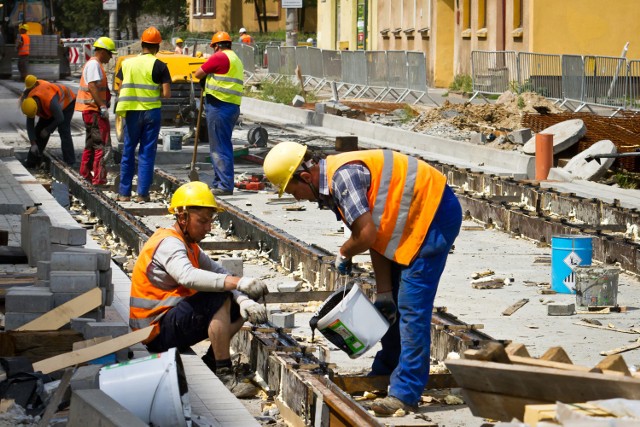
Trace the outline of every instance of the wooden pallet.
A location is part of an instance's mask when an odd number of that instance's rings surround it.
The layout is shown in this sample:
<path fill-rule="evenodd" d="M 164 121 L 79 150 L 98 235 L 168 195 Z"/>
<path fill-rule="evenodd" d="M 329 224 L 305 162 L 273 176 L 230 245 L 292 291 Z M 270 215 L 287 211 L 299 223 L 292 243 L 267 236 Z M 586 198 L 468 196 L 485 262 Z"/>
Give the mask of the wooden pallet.
<path fill-rule="evenodd" d="M 475 416 L 483 417 L 503 421 L 509 421 L 515 418 L 523 420 L 526 405 L 554 403 L 558 401 L 565 403 L 578 403 L 592 400 L 616 398 L 640 399 L 640 377 L 632 376 L 621 355 L 612 355 L 605 358 L 593 368 L 573 364 L 564 350 L 560 347 L 551 348 L 541 358 L 532 358 L 523 344 L 509 344 L 506 348 L 495 342 L 489 342 L 481 350 L 468 350 L 463 353 L 464 359 L 444 361 L 461 388 L 466 402 Z"/>

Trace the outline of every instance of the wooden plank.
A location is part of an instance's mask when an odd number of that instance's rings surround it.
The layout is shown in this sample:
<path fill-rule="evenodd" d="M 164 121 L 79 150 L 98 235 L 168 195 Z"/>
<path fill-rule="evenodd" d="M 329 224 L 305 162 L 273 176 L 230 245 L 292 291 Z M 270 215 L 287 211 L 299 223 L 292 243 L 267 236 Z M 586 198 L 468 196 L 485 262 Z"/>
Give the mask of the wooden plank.
<path fill-rule="evenodd" d="M 37 425 L 37 427 L 47 427 L 51 419 L 57 411 L 58 407 L 62 400 L 70 383 L 70 381 L 76 369 L 66 369 L 58 386 L 51 399 L 47 404 L 45 411 Z"/>
<path fill-rule="evenodd" d="M 573 324 L 583 326 L 599 329 L 608 330 L 616 332 L 632 334 L 640 334 L 640 332 L 634 329 L 623 329 L 612 327 L 601 325 L 597 325 L 589 323 L 583 322 L 573 322 Z"/>
<path fill-rule="evenodd" d="M 390 376 L 368 376 L 346 375 L 335 375 L 332 381 L 342 390 L 349 394 L 366 391 L 387 390 L 389 383 Z M 439 373 L 437 374 L 430 374 L 425 390 L 441 389 L 446 388 L 453 388 L 458 387 L 451 373 Z"/>
<path fill-rule="evenodd" d="M 557 362 L 571 364 L 573 363 L 570 358 L 566 352 L 563 348 L 558 346 L 559 347 L 552 347 L 547 350 L 540 358 L 540 359 L 544 360 Z"/>
<path fill-rule="evenodd" d="M 166 206 L 147 206 L 146 204 L 141 206 L 137 205 L 132 206 L 124 205 L 123 203 L 123 208 L 129 213 L 136 216 L 161 216 L 170 215 Z"/>
<path fill-rule="evenodd" d="M 626 376 L 630 376 L 631 374 L 626 363 L 621 355 L 617 354 L 613 354 L 606 357 L 595 366 L 599 368 L 605 373 L 610 374 L 617 373 Z M 640 340 L 638 345 L 640 346 Z"/>
<path fill-rule="evenodd" d="M 111 340 L 78 350 L 58 355 L 38 362 L 33 364 L 34 371 L 40 371 L 46 374 L 71 366 L 86 362 L 103 356 L 138 343 L 148 338 L 154 326 L 150 326 L 118 337 Z"/>
<path fill-rule="evenodd" d="M 526 357 L 530 357 L 530 355 L 524 344 L 518 343 L 510 343 L 505 347 L 505 351 L 506 351 L 508 355 L 513 355 Z"/>
<path fill-rule="evenodd" d="M 462 394 L 465 402 L 468 406 L 474 416 L 482 417 L 505 422 L 511 421 L 514 417 L 520 420 L 524 418 L 525 407 L 528 405 L 541 404 L 548 404 L 548 401 L 517 397 L 506 394 L 502 394 L 474 391 L 476 390 L 463 389 Z"/>
<path fill-rule="evenodd" d="M 527 357 L 515 356 L 509 356 L 510 361 L 514 364 L 517 364 L 531 366 L 547 368 L 552 368 L 562 370 L 566 370 L 582 372 L 602 372 L 596 368 L 591 368 L 583 366 L 578 365 L 574 365 L 570 363 L 565 363 L 545 360 Z"/>
<path fill-rule="evenodd" d="M 611 350 L 606 351 L 602 351 L 601 350 L 600 355 L 607 356 L 613 355 L 632 350 L 639 348 L 640 348 L 640 339 L 635 342 L 636 343 L 616 348 Z"/>
<path fill-rule="evenodd" d="M 492 361 L 502 363 L 512 363 L 511 358 L 506 352 L 503 345 L 499 343 L 490 341 L 483 344 L 481 349 L 477 350 L 472 349 L 464 351 L 464 358 L 467 359 L 475 360 Z"/>
<path fill-rule="evenodd" d="M 506 316 L 510 316 L 530 301 L 530 300 L 525 298 L 518 301 L 510 306 L 502 312 L 502 315 Z"/>
<path fill-rule="evenodd" d="M 48 312 L 28 323 L 16 329 L 18 331 L 38 331 L 56 330 L 69 323 L 71 318 L 79 317 L 95 308 L 99 307 L 102 303 L 102 290 L 96 287 Z"/>
<path fill-rule="evenodd" d="M 274 401 L 280 413 L 279 415 L 284 419 L 288 426 L 295 427 L 305 427 L 308 425 L 300 417 L 279 398 L 276 398 Z"/>
<path fill-rule="evenodd" d="M 477 330 L 484 329 L 484 325 L 482 324 L 472 324 L 450 325 L 443 325 L 437 324 L 439 325 L 435 325 L 435 329 L 438 330 L 450 330 L 454 331 L 473 330 Z"/>
<path fill-rule="evenodd" d="M 460 388 L 484 392 L 501 394 L 546 402 L 561 401 L 567 403 L 578 403 L 592 400 L 616 398 L 640 399 L 640 379 L 631 377 L 617 376 L 596 373 L 564 370 L 544 367 L 513 365 L 489 362 L 460 359 L 461 360 L 448 360 L 446 364 Z"/>

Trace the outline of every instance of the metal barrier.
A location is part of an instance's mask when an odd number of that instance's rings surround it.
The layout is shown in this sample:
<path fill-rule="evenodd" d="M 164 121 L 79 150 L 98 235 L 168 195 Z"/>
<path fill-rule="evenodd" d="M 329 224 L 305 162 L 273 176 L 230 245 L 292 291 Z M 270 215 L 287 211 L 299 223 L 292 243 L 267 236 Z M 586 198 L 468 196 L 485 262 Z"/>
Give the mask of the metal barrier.
<path fill-rule="evenodd" d="M 545 97 L 559 101 L 563 99 L 562 86 L 562 55 L 543 54 L 524 52 L 518 53 L 518 68 L 519 82 L 518 93 L 527 92 L 534 92 Z"/>
<path fill-rule="evenodd" d="M 567 102 L 572 101 L 580 103 L 580 109 L 584 106 L 583 100 L 584 82 L 584 62 L 582 56 L 576 55 L 562 55 L 562 78 L 563 100 L 561 106 L 567 104 Z"/>
<path fill-rule="evenodd" d="M 584 56 L 584 84 L 583 101 L 587 106 L 592 105 L 598 105 L 613 108 L 616 110 L 613 114 L 625 108 L 626 72 L 627 72 L 626 59 L 622 58 L 597 56 Z"/>
<path fill-rule="evenodd" d="M 626 109 L 634 111 L 640 111 L 640 60 L 628 61 L 627 70 Z"/>
<path fill-rule="evenodd" d="M 342 51 L 342 78 L 338 87 L 338 92 L 343 89 L 347 91 L 340 97 L 347 98 L 353 92 L 354 96 L 367 87 L 367 64 L 365 51 Z"/>
<path fill-rule="evenodd" d="M 238 43 L 233 43 L 232 48 L 243 64 L 244 71 L 247 76 L 245 81 L 249 81 L 254 76 L 255 72 L 255 65 L 254 48 L 248 44 Z"/>
<path fill-rule="evenodd" d="M 518 71 L 516 51 L 473 51 L 471 54 L 471 61 L 473 85 L 473 89 L 474 93 L 470 101 L 478 95 L 484 96 L 486 94 L 500 94 L 510 89 L 514 82 L 520 82 Z"/>

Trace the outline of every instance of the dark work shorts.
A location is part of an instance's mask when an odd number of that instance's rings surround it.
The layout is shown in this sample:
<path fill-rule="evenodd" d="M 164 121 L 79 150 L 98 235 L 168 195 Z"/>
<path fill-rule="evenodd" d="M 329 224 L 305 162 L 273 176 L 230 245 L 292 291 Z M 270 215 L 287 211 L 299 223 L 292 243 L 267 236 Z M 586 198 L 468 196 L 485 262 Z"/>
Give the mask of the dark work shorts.
<path fill-rule="evenodd" d="M 163 352 L 173 347 L 184 350 L 193 345 L 208 338 L 208 327 L 213 316 L 223 305 L 227 298 L 232 296 L 230 292 L 199 292 L 182 301 L 166 313 L 160 320 L 160 333 L 147 345 L 147 349 L 152 352 Z M 239 305 L 232 301 L 230 321 L 234 322 L 240 318 Z"/>

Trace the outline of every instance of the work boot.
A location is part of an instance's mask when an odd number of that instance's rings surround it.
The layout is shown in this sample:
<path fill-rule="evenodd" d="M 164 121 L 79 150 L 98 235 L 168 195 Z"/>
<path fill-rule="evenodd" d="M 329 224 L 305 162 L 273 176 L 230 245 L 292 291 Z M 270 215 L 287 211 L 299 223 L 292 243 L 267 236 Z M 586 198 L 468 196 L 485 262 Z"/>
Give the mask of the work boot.
<path fill-rule="evenodd" d="M 232 392 L 235 397 L 241 399 L 254 397 L 258 393 L 258 388 L 253 384 L 252 384 L 248 378 L 244 378 L 237 376 L 231 367 L 217 369 L 216 375 L 222 382 L 228 390 Z"/>
<path fill-rule="evenodd" d="M 413 412 L 417 411 L 417 407 L 406 404 L 397 398 L 389 395 L 388 397 L 375 399 L 373 403 L 370 405 L 370 409 L 374 411 L 375 415 L 382 417 L 391 416 L 397 412 L 400 409 L 404 410 L 406 413 Z"/>

